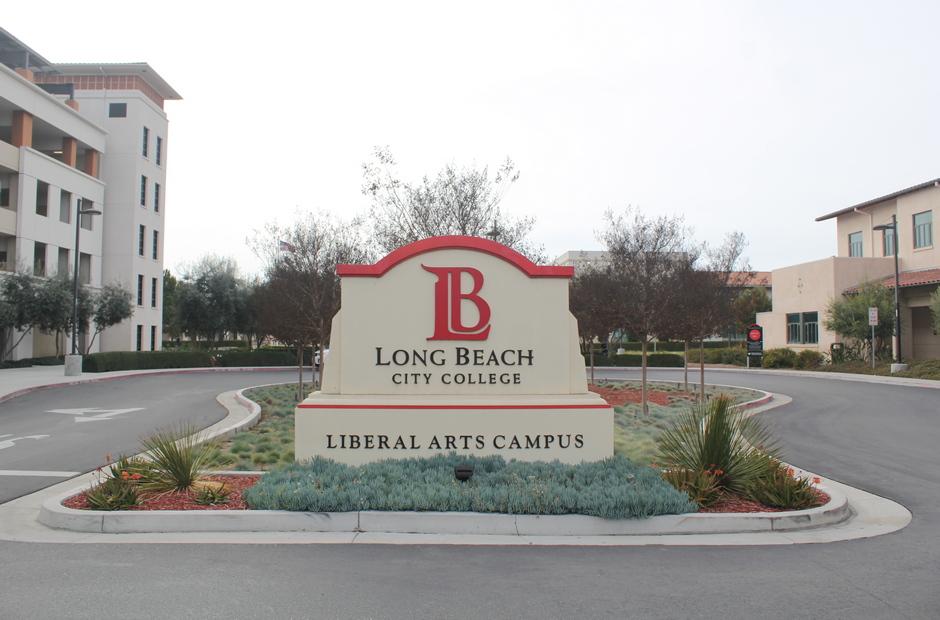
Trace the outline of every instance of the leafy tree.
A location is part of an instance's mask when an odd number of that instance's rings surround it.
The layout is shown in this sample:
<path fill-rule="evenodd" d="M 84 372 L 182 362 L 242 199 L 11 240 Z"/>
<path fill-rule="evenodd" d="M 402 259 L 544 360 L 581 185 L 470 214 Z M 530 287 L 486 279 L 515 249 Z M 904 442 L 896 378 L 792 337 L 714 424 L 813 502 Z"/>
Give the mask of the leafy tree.
<path fill-rule="evenodd" d="M 36 304 L 36 279 L 31 275 L 20 272 L 16 272 L 5 277 L 0 284 L 0 293 L 2 297 L 0 304 L 0 327 L 21 332 L 19 337 L 4 351 L 3 358 L 9 356 L 12 352 L 31 331 L 38 317 L 39 309 Z"/>
<path fill-rule="evenodd" d="M 93 344 L 98 335 L 105 329 L 115 325 L 132 316 L 134 308 L 132 304 L 132 293 L 118 284 L 104 285 L 101 291 L 90 301 L 93 308 L 91 318 L 95 327 L 90 340 L 86 348 L 86 354 L 90 351 Z M 85 320 L 86 331 L 89 331 Z"/>
<path fill-rule="evenodd" d="M 370 215 L 375 243 L 385 253 L 423 238 L 447 235 L 465 235 L 487 237 L 513 248 L 537 262 L 542 259 L 542 248 L 527 240 L 535 223 L 533 218 L 511 219 L 501 212 L 500 205 L 507 190 L 519 177 L 519 172 L 509 158 L 491 175 L 489 169 L 461 168 L 449 163 L 432 178 L 425 176 L 417 183 L 406 183 L 399 178 L 394 158 L 388 148 L 375 148 L 373 160 L 363 164 L 362 193 L 372 200 Z"/>
<path fill-rule="evenodd" d="M 940 333 L 940 287 L 930 296 L 930 309 L 933 321 L 933 331 L 936 333 Z"/>
<path fill-rule="evenodd" d="M 193 266 L 188 269 L 177 286 L 177 301 L 176 305 L 177 319 L 181 331 L 197 339 L 202 338 L 210 343 L 222 341 L 227 333 L 236 333 L 238 329 L 238 308 L 242 294 L 241 289 L 246 285 L 238 274 L 236 263 L 231 259 L 210 254 L 205 256 Z"/>
<path fill-rule="evenodd" d="M 56 356 L 60 355 L 60 342 L 62 333 L 71 333 L 73 307 L 74 283 L 70 276 L 60 275 L 55 277 L 38 279 L 34 285 L 35 295 L 34 300 L 36 315 L 33 327 L 45 332 L 55 334 Z M 79 287 L 79 322 L 80 326 L 87 319 L 90 313 L 90 298 L 84 287 Z"/>
<path fill-rule="evenodd" d="M 688 231 L 681 218 L 667 217 L 648 218 L 637 210 L 629 208 L 620 216 L 610 212 L 606 213 L 606 228 L 600 233 L 611 257 L 611 275 L 615 283 L 617 293 L 614 299 L 622 327 L 641 342 L 642 361 L 641 366 L 641 396 L 643 413 L 649 414 L 647 398 L 647 361 L 648 345 L 663 327 L 664 316 L 678 299 L 679 291 L 676 285 L 679 275 L 686 269 L 688 250 Z"/>
<path fill-rule="evenodd" d="M 331 322 L 340 305 L 340 285 L 336 270 L 336 264 L 372 262 L 372 255 L 361 233 L 361 222 L 346 223 L 323 214 L 309 213 L 285 228 L 271 223 L 252 240 L 253 249 L 265 262 L 265 280 L 258 294 L 259 330 L 297 348 L 299 381 L 298 394 L 302 399 L 302 349 L 308 345 L 314 345 L 324 352 L 328 346 Z M 326 362 L 322 355 L 321 374 Z"/>
<path fill-rule="evenodd" d="M 744 333 L 752 324 L 756 323 L 756 313 L 771 311 L 772 307 L 771 300 L 763 287 L 751 287 L 743 290 L 734 298 L 731 308 L 731 313 L 734 323 L 734 327 L 737 333 Z"/>
<path fill-rule="evenodd" d="M 864 349 L 876 355 L 887 348 L 894 331 L 893 294 L 891 290 L 879 283 L 869 282 L 861 285 L 855 293 L 844 295 L 842 299 L 830 301 L 826 311 L 825 328 L 847 339 L 846 348 L 850 355 L 860 358 Z M 868 323 L 868 311 L 869 307 L 878 307 L 879 324 L 874 331 L 875 340 L 872 342 L 872 329 Z"/>
<path fill-rule="evenodd" d="M 594 341 L 608 342 L 610 334 L 618 325 L 618 318 L 615 305 L 616 293 L 616 286 L 609 269 L 585 269 L 576 275 L 570 282 L 569 295 L 570 310 L 577 320 L 583 349 L 589 351 L 591 382 L 594 383 Z"/>
<path fill-rule="evenodd" d="M 162 296 L 163 304 L 163 331 L 164 337 L 173 339 L 179 341 L 181 334 L 178 315 L 179 287 L 179 281 L 169 270 L 165 269 L 163 275 L 163 292 Z"/>

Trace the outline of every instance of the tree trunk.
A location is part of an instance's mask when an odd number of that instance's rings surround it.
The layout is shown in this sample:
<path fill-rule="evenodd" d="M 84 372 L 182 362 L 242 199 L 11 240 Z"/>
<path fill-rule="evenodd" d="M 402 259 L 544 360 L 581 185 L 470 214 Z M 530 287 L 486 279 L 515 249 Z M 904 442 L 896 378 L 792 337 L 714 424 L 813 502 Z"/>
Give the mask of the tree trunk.
<path fill-rule="evenodd" d="M 304 397 L 303 392 L 303 343 L 298 341 L 297 346 L 298 379 L 298 402 L 302 401 Z"/>
<path fill-rule="evenodd" d="M 593 385 L 595 381 L 595 375 L 594 371 L 595 367 L 594 353 L 593 342 L 590 342 L 590 370 L 591 384 Z"/>
<path fill-rule="evenodd" d="M 704 351 L 704 341 L 700 339 L 700 364 L 699 362 L 700 370 L 700 398 L 702 402 L 705 402 L 705 374 Z"/>
<path fill-rule="evenodd" d="M 4 359 L 8 358 L 12 353 L 12 352 L 20 343 L 24 339 L 26 335 L 30 333 L 33 327 L 30 327 L 24 331 L 16 341 L 6 352 L 3 356 Z"/>
<path fill-rule="evenodd" d="M 647 398 L 647 358 L 648 342 L 646 338 L 644 338 L 641 346 L 642 350 L 641 373 L 641 410 L 644 415 L 648 415 L 649 413 Z"/>
<path fill-rule="evenodd" d="M 688 380 L 689 370 L 688 354 L 689 356 L 689 340 L 685 338 L 684 343 L 684 389 L 687 394 L 689 390 Z"/>

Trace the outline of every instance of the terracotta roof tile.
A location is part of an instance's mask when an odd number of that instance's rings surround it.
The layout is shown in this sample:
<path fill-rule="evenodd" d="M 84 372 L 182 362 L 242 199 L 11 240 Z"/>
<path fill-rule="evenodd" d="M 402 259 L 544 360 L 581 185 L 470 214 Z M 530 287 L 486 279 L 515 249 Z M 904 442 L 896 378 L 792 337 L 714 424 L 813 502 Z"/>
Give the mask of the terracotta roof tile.
<path fill-rule="evenodd" d="M 932 269 L 901 272 L 898 277 L 900 288 L 904 288 L 929 285 L 934 284 L 940 284 L 940 268 L 936 269 Z M 895 278 L 893 275 L 883 279 L 879 283 L 888 288 L 893 289 L 895 284 Z M 852 293 L 858 290 L 859 286 L 854 286 L 846 289 L 845 293 Z"/>

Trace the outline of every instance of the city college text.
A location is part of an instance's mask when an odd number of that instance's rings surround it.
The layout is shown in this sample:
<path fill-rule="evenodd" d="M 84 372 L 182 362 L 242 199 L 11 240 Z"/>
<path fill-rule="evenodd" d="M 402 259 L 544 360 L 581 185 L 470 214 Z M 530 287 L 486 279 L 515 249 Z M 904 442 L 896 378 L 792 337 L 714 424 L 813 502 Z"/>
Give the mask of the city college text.
<path fill-rule="evenodd" d="M 398 349 L 388 352 L 381 347 L 376 347 L 376 366 L 385 366 L 403 369 L 408 367 L 417 368 L 441 367 L 451 364 L 458 366 L 499 368 L 525 366 L 532 366 L 534 361 L 533 349 L 508 349 L 498 350 L 457 346 L 453 348 L 450 356 L 446 349 Z M 445 372 L 440 374 L 438 380 L 445 385 L 521 385 L 521 373 L 507 371 L 495 372 Z M 414 371 L 394 372 L 390 380 L 397 385 L 413 385 L 417 384 L 430 385 L 436 373 L 428 372 Z"/>

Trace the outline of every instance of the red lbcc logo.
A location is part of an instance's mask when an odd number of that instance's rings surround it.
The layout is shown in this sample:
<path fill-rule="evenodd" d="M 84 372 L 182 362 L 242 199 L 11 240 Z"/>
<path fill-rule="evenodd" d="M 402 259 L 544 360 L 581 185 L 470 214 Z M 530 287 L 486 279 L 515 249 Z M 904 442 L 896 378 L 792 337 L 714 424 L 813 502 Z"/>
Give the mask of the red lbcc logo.
<path fill-rule="evenodd" d="M 479 295 L 484 283 L 483 274 L 477 269 L 469 267 L 430 267 L 422 265 L 423 269 L 437 276 L 434 290 L 435 308 L 435 317 L 434 334 L 427 340 L 486 340 L 490 331 L 491 310 L 487 302 Z M 478 322 L 469 327 L 462 322 L 462 301 L 468 301 L 474 304 L 478 313 Z M 461 291 L 462 274 L 468 274 L 472 283 L 471 290 L 465 292 Z"/>

